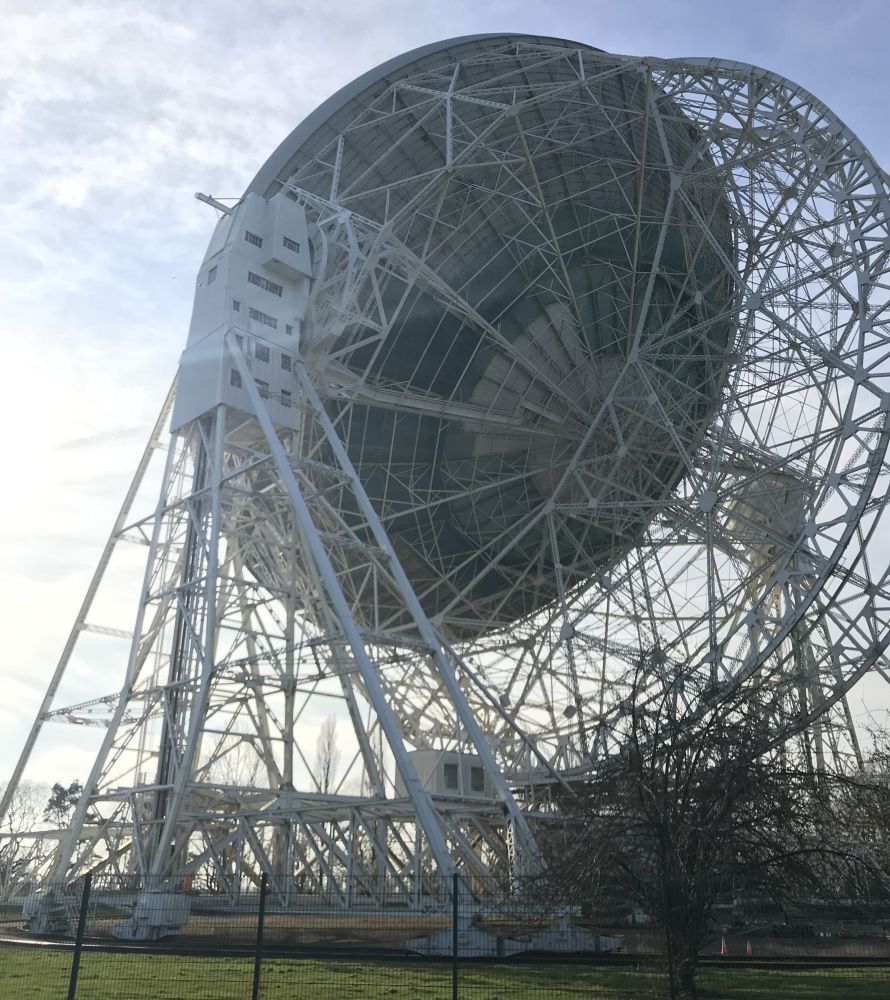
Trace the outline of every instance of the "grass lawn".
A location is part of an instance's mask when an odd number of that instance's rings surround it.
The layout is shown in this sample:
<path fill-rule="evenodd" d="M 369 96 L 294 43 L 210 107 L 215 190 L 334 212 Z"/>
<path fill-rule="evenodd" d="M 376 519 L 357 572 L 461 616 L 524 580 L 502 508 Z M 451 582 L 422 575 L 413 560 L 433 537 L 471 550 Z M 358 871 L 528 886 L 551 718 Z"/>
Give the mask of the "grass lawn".
<path fill-rule="evenodd" d="M 243 959 L 97 953 L 86 951 L 82 961 L 77 1000 L 250 1000 L 253 962 Z M 450 967 L 445 963 L 324 961 L 271 959 L 264 963 L 260 996 L 268 1000 L 451 1000 Z M 463 966 L 460 973 L 460 996 L 469 1000 L 513 1000 L 519 998 L 589 997 L 599 1000 L 626 1000 L 664 997 L 663 982 L 654 972 L 618 967 L 609 968 L 562 965 L 476 965 Z M 883 1000 L 890 995 L 890 969 L 850 969 L 803 971 L 704 968 L 700 975 L 701 1000 Z M 0 1000 L 64 1000 L 67 994 L 71 952 L 0 946 Z"/>

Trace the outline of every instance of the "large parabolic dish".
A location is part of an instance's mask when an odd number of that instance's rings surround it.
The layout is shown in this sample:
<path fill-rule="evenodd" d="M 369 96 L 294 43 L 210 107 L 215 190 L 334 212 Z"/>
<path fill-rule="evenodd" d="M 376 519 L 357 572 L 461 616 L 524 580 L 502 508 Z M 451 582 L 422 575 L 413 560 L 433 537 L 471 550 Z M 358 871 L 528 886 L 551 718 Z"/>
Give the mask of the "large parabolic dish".
<path fill-rule="evenodd" d="M 460 637 L 498 628 L 539 610 L 558 597 L 556 562 L 562 565 L 561 587 L 570 591 L 625 556 L 674 489 L 718 405 L 736 330 L 730 274 L 736 257 L 725 189 L 693 123 L 668 100 L 652 115 L 647 80 L 635 67 L 618 66 L 608 76 L 589 68 L 590 84 L 579 88 L 590 48 L 546 38 L 548 57 L 528 73 L 529 49 L 501 36 L 452 41 L 383 66 L 334 96 L 295 131 L 257 177 L 251 189 L 269 198 L 282 185 L 314 194 L 376 226 L 426 273 L 414 282 L 403 268 L 346 289 L 335 277 L 344 262 L 315 238 L 317 294 L 303 329 L 302 351 L 310 357 L 315 344 L 336 361 L 327 380 L 329 412 L 339 420 L 351 456 L 428 614 Z M 676 167 L 684 167 L 684 198 L 675 197 Z M 698 221 L 705 220 L 712 239 L 702 241 Z"/>
<path fill-rule="evenodd" d="M 555 38 L 498 35 L 452 40 L 411 52 L 363 76 L 322 104 L 282 143 L 217 229 L 202 267 L 178 407 L 226 372 L 189 367 L 203 337 L 227 326 L 234 331 L 306 485 L 353 616 L 388 648 L 415 632 L 402 592 L 374 552 L 376 518 L 434 629 L 497 696 L 501 711 L 483 694 L 473 705 L 507 748 L 515 725 L 582 763 L 600 731 L 620 730 L 625 694 L 639 671 L 652 683 L 689 671 L 699 692 L 760 674 L 779 698 L 768 698 L 778 732 L 839 702 L 872 654 L 837 652 L 877 593 L 862 589 L 855 567 L 876 529 L 890 397 L 878 375 L 886 197 L 883 175 L 848 130 L 815 99 L 781 77 L 742 64 L 634 59 Z M 307 634 L 330 635 L 328 605 L 302 554 L 303 541 L 271 481 L 252 485 L 231 511 L 228 532 L 253 525 L 245 562 L 256 580 L 283 593 L 297 587 Z M 444 749 L 452 724 L 437 715 L 440 681 L 422 657 L 392 652 L 377 663 L 412 742 Z M 303 386 L 290 385 L 291 361 L 311 383 L 376 513 L 371 519 L 344 482 Z M 254 407 L 233 381 L 223 398 L 238 411 Z M 853 734 L 849 711 L 843 705 L 842 732 Z"/>

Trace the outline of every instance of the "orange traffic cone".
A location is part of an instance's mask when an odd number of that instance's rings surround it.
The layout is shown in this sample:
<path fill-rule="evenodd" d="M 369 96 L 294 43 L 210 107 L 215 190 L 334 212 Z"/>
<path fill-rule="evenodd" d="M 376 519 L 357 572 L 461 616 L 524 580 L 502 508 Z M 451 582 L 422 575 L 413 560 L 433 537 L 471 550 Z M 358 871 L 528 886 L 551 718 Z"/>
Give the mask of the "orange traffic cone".
<path fill-rule="evenodd" d="M 746 957 L 753 957 L 753 950 L 749 939 L 746 946 Z"/>
<path fill-rule="evenodd" d="M 721 936 L 720 956 L 728 956 L 728 949 L 725 937 Z"/>

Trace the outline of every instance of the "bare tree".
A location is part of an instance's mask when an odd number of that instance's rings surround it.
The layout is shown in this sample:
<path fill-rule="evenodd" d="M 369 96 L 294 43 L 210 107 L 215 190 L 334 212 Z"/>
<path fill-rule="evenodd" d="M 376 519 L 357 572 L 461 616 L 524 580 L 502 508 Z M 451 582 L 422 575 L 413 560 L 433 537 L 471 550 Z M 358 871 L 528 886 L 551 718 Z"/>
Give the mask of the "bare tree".
<path fill-rule="evenodd" d="M 251 787 L 257 785 L 262 764 L 261 759 L 253 745 L 242 739 L 229 745 L 210 766 L 209 773 L 211 780 L 223 785 Z"/>
<path fill-rule="evenodd" d="M 694 996 L 699 954 L 715 927 L 714 912 L 719 901 L 736 898 L 780 902 L 807 897 L 848 899 L 883 891 L 880 866 L 862 850 L 862 819 L 887 809 L 887 790 L 864 777 L 813 771 L 795 759 L 794 744 L 779 745 L 756 690 L 737 690 L 715 698 L 714 692 L 685 690 L 679 678 L 666 682 L 659 694 L 652 693 L 651 674 L 641 670 L 627 704 L 619 751 L 601 760 L 594 774 L 563 807 L 573 818 L 548 845 L 560 892 L 578 894 L 590 905 L 601 908 L 618 899 L 653 916 L 662 932 L 671 997 Z"/>
<path fill-rule="evenodd" d="M 316 775 L 319 791 L 326 794 L 333 790 L 340 759 L 340 752 L 337 746 L 337 724 L 335 716 L 329 715 L 322 724 L 317 738 L 316 751 Z"/>
<path fill-rule="evenodd" d="M 46 786 L 24 780 L 18 786 L 0 826 L 0 899 L 5 899 L 18 888 L 37 877 L 45 858 L 46 848 L 43 840 L 32 835 L 40 828 L 43 810 L 49 791 Z M 6 789 L 4 784 L 0 789 L 0 798 Z"/>

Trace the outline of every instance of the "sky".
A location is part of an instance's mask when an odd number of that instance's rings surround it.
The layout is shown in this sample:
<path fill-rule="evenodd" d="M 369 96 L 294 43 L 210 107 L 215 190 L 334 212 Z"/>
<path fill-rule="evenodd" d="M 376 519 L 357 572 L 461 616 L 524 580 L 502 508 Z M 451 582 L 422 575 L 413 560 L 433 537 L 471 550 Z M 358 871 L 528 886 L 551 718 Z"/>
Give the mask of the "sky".
<path fill-rule="evenodd" d="M 744 4 L 691 0 L 596 0 L 541 3 L 408 0 L 329 0 L 299 4 L 282 0 L 40 0 L 0 0 L 0 344 L 5 375 L 0 407 L 6 447 L 0 507 L 0 783 L 11 772 L 185 343 L 195 277 L 214 223 L 214 211 L 194 199 L 195 191 L 236 198 L 285 135 L 323 99 L 361 73 L 401 52 L 443 38 L 483 32 L 516 32 L 562 36 L 614 52 L 663 56 L 717 56 L 765 66 L 801 84 L 830 106 L 859 136 L 885 169 L 890 169 L 890 0 L 750 0 Z M 59 736 L 37 762 L 33 776 L 46 781 L 81 778 L 89 755 L 77 740 Z M 74 687 L 100 695 L 119 685 L 103 679 L 94 685 L 82 669 Z M 868 706 L 854 694 L 853 711 L 862 717 Z"/>

